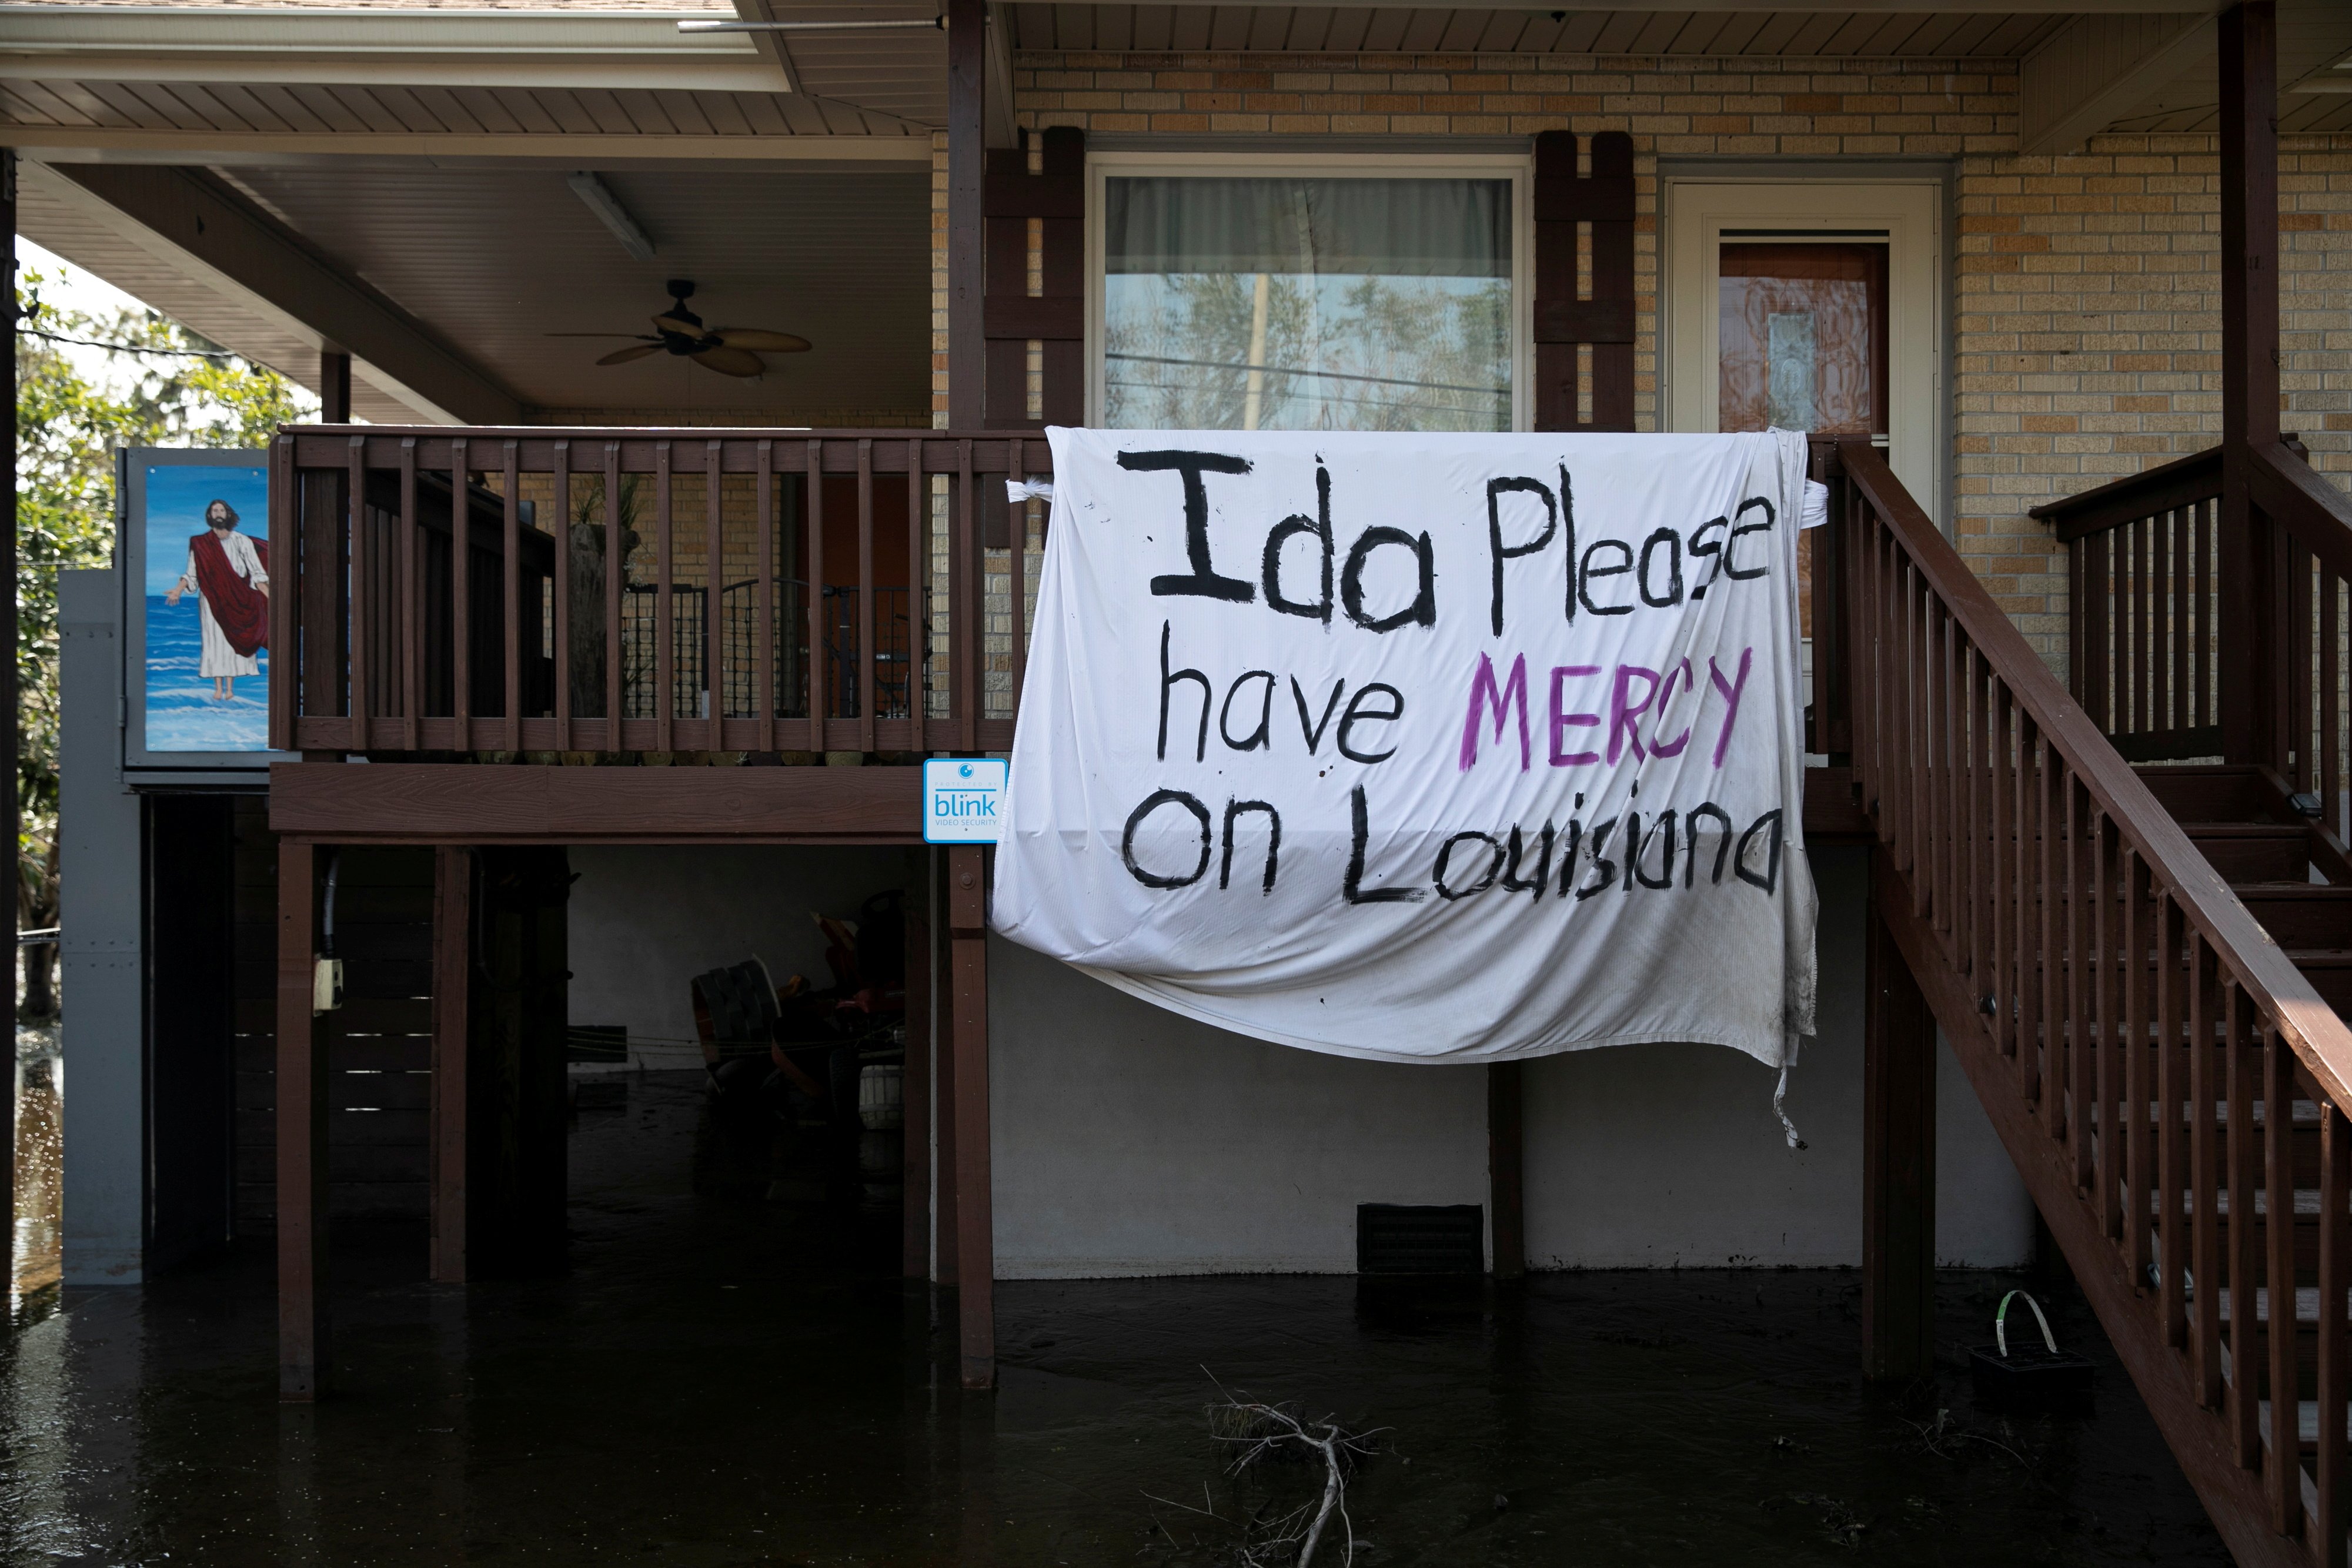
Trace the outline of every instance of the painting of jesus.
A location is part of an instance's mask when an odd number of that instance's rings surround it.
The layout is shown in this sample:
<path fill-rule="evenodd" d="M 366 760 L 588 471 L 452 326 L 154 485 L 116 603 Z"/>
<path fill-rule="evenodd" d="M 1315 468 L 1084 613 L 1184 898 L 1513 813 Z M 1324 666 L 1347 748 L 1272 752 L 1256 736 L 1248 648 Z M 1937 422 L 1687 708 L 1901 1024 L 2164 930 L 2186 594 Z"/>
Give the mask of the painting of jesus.
<path fill-rule="evenodd" d="M 269 580 L 267 570 L 267 544 L 237 532 L 239 516 L 225 499 L 214 498 L 205 508 L 206 531 L 191 538 L 185 570 L 165 597 L 166 607 L 176 607 L 184 594 L 193 591 L 198 595 L 201 645 L 199 675 L 214 679 L 215 697 L 225 703 L 233 699 L 236 677 L 260 674 L 259 654 L 268 640 Z"/>
<path fill-rule="evenodd" d="M 268 534 L 267 469 L 223 463 L 215 453 L 188 454 L 209 461 L 155 462 L 168 455 L 152 451 L 144 466 L 145 746 L 150 752 L 200 753 L 257 752 L 268 749 L 271 553 Z"/>

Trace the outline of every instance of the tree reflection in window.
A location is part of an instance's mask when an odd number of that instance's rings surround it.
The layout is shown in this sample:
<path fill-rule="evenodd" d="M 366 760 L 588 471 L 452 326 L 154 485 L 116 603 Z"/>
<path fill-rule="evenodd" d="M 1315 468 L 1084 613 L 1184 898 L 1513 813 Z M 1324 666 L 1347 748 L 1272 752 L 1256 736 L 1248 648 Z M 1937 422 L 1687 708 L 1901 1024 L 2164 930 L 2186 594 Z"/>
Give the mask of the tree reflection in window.
<path fill-rule="evenodd" d="M 1508 181 L 1234 178 L 1111 178 L 1106 216 L 1104 423 L 1110 427 L 1473 431 L 1511 428 L 1512 339 Z"/>

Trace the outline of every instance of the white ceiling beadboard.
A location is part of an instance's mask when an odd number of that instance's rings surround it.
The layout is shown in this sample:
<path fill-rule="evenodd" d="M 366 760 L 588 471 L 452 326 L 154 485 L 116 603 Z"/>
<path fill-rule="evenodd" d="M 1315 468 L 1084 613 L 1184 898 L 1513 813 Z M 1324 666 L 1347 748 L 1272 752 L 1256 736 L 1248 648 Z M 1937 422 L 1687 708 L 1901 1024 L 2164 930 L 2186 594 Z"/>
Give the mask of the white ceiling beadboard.
<path fill-rule="evenodd" d="M 566 185 L 562 168 L 420 169 L 270 165 L 225 168 L 215 172 L 320 252 L 393 301 L 535 408 L 628 405 L 697 410 L 775 408 L 928 411 L 929 392 L 929 179 L 921 172 L 604 171 L 599 177 L 656 245 L 651 260 L 635 261 Z M 771 372 L 759 382 L 736 381 L 666 354 L 609 368 L 593 362 L 625 341 L 546 337 L 550 331 L 650 332 L 649 318 L 668 306 L 662 283 L 673 276 L 697 281 L 693 308 L 713 326 L 761 326 L 809 338 L 811 352 L 768 356 Z"/>

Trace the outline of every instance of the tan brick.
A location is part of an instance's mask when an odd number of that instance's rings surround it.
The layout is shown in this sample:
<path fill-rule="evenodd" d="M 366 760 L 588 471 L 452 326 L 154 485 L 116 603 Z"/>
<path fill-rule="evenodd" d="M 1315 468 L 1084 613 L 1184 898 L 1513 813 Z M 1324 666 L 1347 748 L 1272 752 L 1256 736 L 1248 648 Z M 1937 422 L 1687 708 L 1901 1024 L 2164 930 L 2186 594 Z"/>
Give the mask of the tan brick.
<path fill-rule="evenodd" d="M 2102 134 L 2079 154 L 2020 157 L 2015 66 L 1986 60 L 1679 59 L 1661 57 L 1031 52 L 1014 59 L 1016 114 L 1024 125 L 1300 136 L 1522 135 L 1547 129 L 1632 131 L 1642 173 L 1635 272 L 1643 293 L 1636 325 L 1636 418 L 1654 424 L 1661 404 L 1655 157 L 1904 155 L 1955 158 L 1951 511 L 1970 563 L 2039 650 L 2061 659 L 2066 640 L 2063 557 L 2025 507 L 2212 444 L 2219 426 L 2219 162 L 2210 132 Z M 2283 382 L 2290 423 L 2313 436 L 2320 465 L 2352 481 L 2352 135 L 2305 133 L 2281 137 Z M 944 270 L 934 260 L 934 353 L 944 347 Z M 935 139 L 935 222 L 944 223 L 943 143 Z M 933 406 L 943 409 L 944 369 L 934 366 Z"/>

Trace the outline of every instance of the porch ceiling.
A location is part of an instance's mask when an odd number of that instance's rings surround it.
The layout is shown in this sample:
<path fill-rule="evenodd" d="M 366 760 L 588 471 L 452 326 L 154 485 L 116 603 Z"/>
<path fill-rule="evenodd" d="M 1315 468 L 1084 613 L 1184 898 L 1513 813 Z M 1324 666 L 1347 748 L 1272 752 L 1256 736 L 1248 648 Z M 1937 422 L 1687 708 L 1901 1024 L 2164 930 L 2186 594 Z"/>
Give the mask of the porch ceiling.
<path fill-rule="evenodd" d="M 2352 69 L 2330 69 L 2352 52 L 2352 6 L 2340 0 L 2280 0 L 2277 5 L 2279 105 L 2278 130 L 2284 133 L 2352 131 Z M 2142 103 L 2113 123 L 2114 130 L 2212 131 L 2219 127 L 2219 92 L 2213 56 L 2209 47 L 2201 57 L 2153 89 Z"/>
<path fill-rule="evenodd" d="M 751 34 L 679 33 L 681 16 L 734 15 L 727 0 L 677 0 L 659 5 L 419 6 L 394 2 L 365 6 L 0 4 L 0 118 L 43 131 L 96 131 L 118 141 L 133 136 L 409 138 L 565 136 L 728 139 L 923 134 L 945 121 L 945 36 L 931 29 L 794 35 L 788 55 Z M 929 19 L 936 9 L 925 0 L 894 0 L 885 5 L 769 5 L 772 16 L 797 20 Z"/>
<path fill-rule="evenodd" d="M 298 234 L 436 329 L 536 408 L 908 410 L 928 409 L 929 364 L 929 176 L 917 172 L 807 172 L 726 170 L 603 172 L 603 181 L 656 242 L 654 258 L 636 262 L 569 188 L 560 169 L 427 170 L 263 166 L 226 170 L 223 175 Z M 736 381 L 666 354 L 601 369 L 593 360 L 625 342 L 545 337 L 551 331 L 649 332 L 648 319 L 668 304 L 661 284 L 671 276 L 696 279 L 695 309 L 714 326 L 765 326 L 809 338 L 810 353 L 769 356 L 770 373 L 759 382 Z"/>
<path fill-rule="evenodd" d="M 751 166 L 600 170 L 602 182 L 655 242 L 653 258 L 636 261 L 568 186 L 563 165 L 377 165 L 301 162 L 213 168 L 201 177 L 332 272 L 350 277 L 415 324 L 415 334 L 469 365 L 526 411 L 592 411 L 627 423 L 758 415 L 794 423 L 830 413 L 922 416 L 929 400 L 929 176 L 898 169 L 813 172 Z M 35 182 L 19 220 L 27 235 L 225 342 L 310 382 L 320 338 L 253 306 L 247 289 L 267 298 L 282 277 L 244 277 L 232 288 L 205 266 L 200 239 L 186 253 L 159 254 L 158 238 L 87 198 L 63 169 Z M 734 380 L 665 354 L 611 368 L 593 362 L 626 340 L 551 337 L 552 332 L 646 333 L 672 276 L 696 280 L 695 308 L 714 325 L 768 327 L 809 338 L 811 352 L 769 357 L 770 373 L 757 382 Z M 359 410 L 373 419 L 414 419 L 421 405 L 394 396 L 389 406 L 362 398 Z"/>

